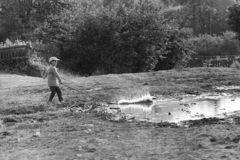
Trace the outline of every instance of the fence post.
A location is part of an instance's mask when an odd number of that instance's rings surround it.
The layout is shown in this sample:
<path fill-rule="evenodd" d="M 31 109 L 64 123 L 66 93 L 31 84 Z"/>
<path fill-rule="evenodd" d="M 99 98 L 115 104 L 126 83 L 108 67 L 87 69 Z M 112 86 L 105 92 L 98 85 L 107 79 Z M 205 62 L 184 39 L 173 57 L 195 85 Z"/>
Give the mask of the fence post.
<path fill-rule="evenodd" d="M 28 43 L 26 44 L 27 48 L 27 55 L 28 59 L 30 59 L 31 51 L 32 51 L 32 47 L 30 43 Z"/>

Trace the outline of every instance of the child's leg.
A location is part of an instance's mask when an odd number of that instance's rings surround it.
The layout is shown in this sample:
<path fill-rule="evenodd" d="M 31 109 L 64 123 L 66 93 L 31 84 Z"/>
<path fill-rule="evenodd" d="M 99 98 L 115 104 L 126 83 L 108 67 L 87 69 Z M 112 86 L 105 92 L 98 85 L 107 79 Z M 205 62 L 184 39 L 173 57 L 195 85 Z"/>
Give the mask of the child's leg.
<path fill-rule="evenodd" d="M 56 91 L 56 87 L 54 86 L 50 86 L 51 93 L 49 98 L 48 102 L 52 102 L 53 99 L 55 95 Z"/>
<path fill-rule="evenodd" d="M 56 87 L 56 90 L 59 101 L 62 102 L 63 101 L 61 89 L 58 87 Z"/>

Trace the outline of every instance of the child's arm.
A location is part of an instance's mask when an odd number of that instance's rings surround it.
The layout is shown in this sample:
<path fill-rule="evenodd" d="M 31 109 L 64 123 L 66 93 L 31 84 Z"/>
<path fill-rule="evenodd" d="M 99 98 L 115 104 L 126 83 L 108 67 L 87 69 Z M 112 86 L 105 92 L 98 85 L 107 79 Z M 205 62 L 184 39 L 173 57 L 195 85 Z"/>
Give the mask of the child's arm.
<path fill-rule="evenodd" d="M 43 76 L 43 79 L 46 79 L 48 73 L 48 69 Z"/>

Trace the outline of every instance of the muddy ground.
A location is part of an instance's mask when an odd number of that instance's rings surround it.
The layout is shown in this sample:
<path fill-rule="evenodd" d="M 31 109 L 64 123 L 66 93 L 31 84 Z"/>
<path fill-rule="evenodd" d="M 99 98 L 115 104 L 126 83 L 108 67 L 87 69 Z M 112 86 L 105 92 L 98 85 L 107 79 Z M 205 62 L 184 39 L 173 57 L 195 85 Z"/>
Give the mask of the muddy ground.
<path fill-rule="evenodd" d="M 116 121 L 103 112 L 97 112 L 97 108 L 104 108 L 110 103 L 115 103 L 122 99 L 128 99 L 135 98 L 148 93 L 155 96 L 159 99 L 172 98 L 176 99 L 188 95 L 199 95 L 207 93 L 212 93 L 221 95 L 228 94 L 240 95 L 240 90 L 236 88 L 225 90 L 224 87 L 240 86 L 240 71 L 235 69 L 223 68 L 196 68 L 190 69 L 163 71 L 146 73 L 96 76 L 86 77 L 77 77 L 69 75 L 63 75 L 64 85 L 61 86 L 65 103 L 60 105 L 56 97 L 54 103 L 50 105 L 46 104 L 49 94 L 49 90 L 44 79 L 20 75 L 0 73 L 0 117 L 1 121 L 0 126 L 0 160 L 67 160 L 90 159 L 133 160 L 138 159 L 165 160 L 169 159 L 184 160 L 209 160 L 230 159 L 234 160 L 240 158 L 240 119 L 238 114 L 224 119 L 207 119 L 190 122 L 184 122 L 189 125 L 178 126 L 174 125 L 155 124 L 147 122 L 126 121 L 124 120 Z M 222 90 L 215 88 L 224 86 Z"/>

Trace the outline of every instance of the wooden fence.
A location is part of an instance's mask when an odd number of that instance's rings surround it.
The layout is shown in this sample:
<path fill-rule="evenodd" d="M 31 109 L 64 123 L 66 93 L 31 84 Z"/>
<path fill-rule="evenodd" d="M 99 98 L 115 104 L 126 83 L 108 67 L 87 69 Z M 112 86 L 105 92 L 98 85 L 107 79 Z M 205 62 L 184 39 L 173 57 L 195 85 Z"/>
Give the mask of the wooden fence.
<path fill-rule="evenodd" d="M 4 48 L 0 48 L 0 61 L 3 61 L 11 59 L 29 59 L 31 54 L 33 50 L 29 45 L 23 45 L 21 46 L 15 46 Z"/>
<path fill-rule="evenodd" d="M 188 63 L 187 66 L 190 67 L 222 67 L 230 67 L 231 65 L 232 64 L 237 61 L 240 62 L 240 55 L 217 55 L 215 56 L 196 56 L 191 59 Z"/>

